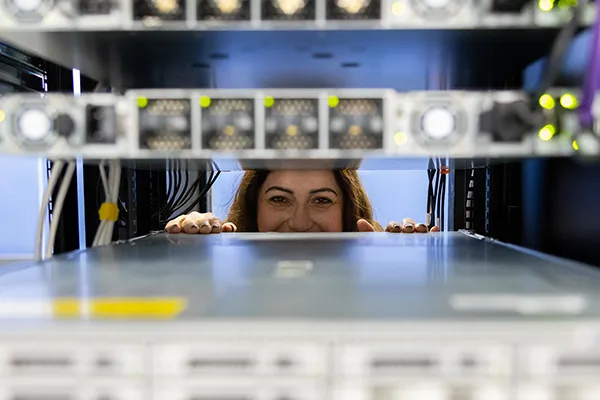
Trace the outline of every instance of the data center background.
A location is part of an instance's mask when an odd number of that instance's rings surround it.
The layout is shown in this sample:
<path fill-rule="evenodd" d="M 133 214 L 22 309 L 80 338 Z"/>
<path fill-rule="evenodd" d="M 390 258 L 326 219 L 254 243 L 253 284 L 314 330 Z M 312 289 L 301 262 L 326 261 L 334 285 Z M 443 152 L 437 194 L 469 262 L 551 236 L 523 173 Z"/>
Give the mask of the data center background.
<path fill-rule="evenodd" d="M 267 87 L 276 88 L 393 88 L 400 91 L 434 89 L 519 89 L 538 79 L 540 72 L 535 70 L 536 61 L 548 54 L 558 27 L 530 29 L 498 29 L 382 30 L 276 31 L 210 31 L 193 33 L 177 31 L 140 31 L 125 35 L 118 33 L 80 33 L 80 40 L 70 43 L 91 59 L 78 61 L 84 65 L 96 57 L 97 65 L 88 69 L 98 80 L 82 77 L 81 92 L 97 91 L 99 82 L 109 82 L 116 89 L 160 87 L 255 88 Z M 600 265 L 600 258 L 594 250 L 598 243 L 593 231 L 600 221 L 594 210 L 600 195 L 600 189 L 587 184 L 599 171 L 598 166 L 581 160 L 548 159 L 478 163 L 472 175 L 470 169 L 458 169 L 453 177 L 449 205 L 452 217 L 451 227 L 456 230 L 469 226 L 479 233 L 546 252 Z M 168 175 L 160 165 L 155 168 L 128 168 L 122 184 L 122 199 L 130 211 L 122 210 L 122 221 L 114 239 L 125 239 L 163 228 L 162 218 L 147 218 L 164 208 L 168 200 Z M 3 91 L 41 90 L 72 92 L 71 70 L 38 58 L 26 58 L 3 46 Z M 79 248 L 76 182 L 72 183 L 57 245 L 57 253 Z M 97 226 L 98 175 L 95 166 L 84 166 L 86 210 L 86 232 L 94 232 Z M 581 84 L 583 70 L 563 73 L 556 86 Z M 467 217 L 466 198 L 470 180 L 475 183 L 475 206 L 471 217 Z M 103 40 L 110 42 L 111 48 L 97 47 L 91 52 L 80 48 L 91 41 L 96 45 Z M 198 206 L 199 211 L 207 210 L 208 199 L 203 199 Z M 73 40 L 71 33 L 54 33 Z"/>

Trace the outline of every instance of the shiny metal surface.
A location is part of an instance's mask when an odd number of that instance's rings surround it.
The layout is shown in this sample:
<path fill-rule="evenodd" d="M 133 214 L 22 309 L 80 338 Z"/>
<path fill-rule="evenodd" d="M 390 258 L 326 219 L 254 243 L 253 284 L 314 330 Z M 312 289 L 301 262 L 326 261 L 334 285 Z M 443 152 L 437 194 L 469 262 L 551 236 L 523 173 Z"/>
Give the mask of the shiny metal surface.
<path fill-rule="evenodd" d="M 31 300 L 49 301 L 56 298 L 157 297 L 183 297 L 189 304 L 177 319 L 193 322 L 214 322 L 243 319 L 302 321 L 351 321 L 457 320 L 522 319 L 551 316 L 557 320 L 600 316 L 600 299 L 597 289 L 600 284 L 600 274 L 593 268 L 544 256 L 455 232 L 435 234 L 292 234 L 154 235 L 129 242 L 60 256 L 42 263 L 26 263 L 0 267 L 0 302 Z"/>
<path fill-rule="evenodd" d="M 80 69 L 82 74 L 121 90 L 133 88 L 325 88 L 329 87 L 390 88 L 403 91 L 418 90 L 435 87 L 431 71 L 441 71 L 451 76 L 453 88 L 506 87 L 505 77 L 520 74 L 524 67 L 549 51 L 553 36 L 547 29 L 433 30 L 311 30 L 255 31 L 249 30 L 183 31 L 160 29 L 131 32 L 105 31 L 80 32 L 75 30 L 62 32 L 5 30 L 0 28 L 0 41 L 66 67 Z M 497 78 L 489 76 L 490 65 L 502 72 Z M 442 56 L 452 53 L 453 57 Z M 468 74 L 458 72 L 468 70 Z"/>

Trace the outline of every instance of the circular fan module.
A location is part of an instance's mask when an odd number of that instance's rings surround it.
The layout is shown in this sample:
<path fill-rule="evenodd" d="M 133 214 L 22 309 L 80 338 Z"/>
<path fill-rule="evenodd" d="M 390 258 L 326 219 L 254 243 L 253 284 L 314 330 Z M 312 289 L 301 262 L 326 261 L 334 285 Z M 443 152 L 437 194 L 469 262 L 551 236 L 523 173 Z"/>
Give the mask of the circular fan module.
<path fill-rule="evenodd" d="M 196 5 L 197 19 L 208 21 L 212 20 L 223 21 L 233 21 L 250 20 L 250 0 L 198 0 Z"/>
<path fill-rule="evenodd" d="M 214 99 L 204 96 L 201 100 L 201 104 L 202 148 L 221 151 L 236 150 L 242 150 L 253 149 L 255 142 L 254 103 L 252 99 Z"/>
<path fill-rule="evenodd" d="M 55 0 L 5 0 L 5 9 L 17 20 L 21 22 L 38 22 L 44 19 L 55 6 Z"/>
<path fill-rule="evenodd" d="M 265 143 L 267 149 L 286 150 L 308 150 L 318 148 L 319 140 L 318 134 L 319 126 L 318 101 L 315 99 L 273 99 L 265 102 L 265 128 L 266 138 Z"/>
<path fill-rule="evenodd" d="M 289 16 L 296 14 L 302 10 L 306 6 L 307 2 L 306 0 L 272 0 L 272 3 L 275 8 L 282 13 Z"/>
<path fill-rule="evenodd" d="M 354 99 L 339 99 L 335 97 L 334 101 L 330 102 L 329 121 L 330 148 L 341 149 L 351 149 L 372 150 L 381 149 L 383 145 L 383 133 L 384 129 L 383 108 L 383 103 L 381 99 L 362 99 L 358 98 Z"/>
<path fill-rule="evenodd" d="M 421 129 L 423 133 L 432 139 L 437 140 L 444 140 L 451 136 L 456 129 L 456 117 L 451 110 L 443 107 L 433 107 L 424 112 L 421 118 Z"/>
<path fill-rule="evenodd" d="M 149 21 L 183 21 L 186 17 L 186 0 L 133 0 L 134 5 L 133 9 L 134 19 L 136 20 Z"/>
<path fill-rule="evenodd" d="M 429 18 L 439 20 L 441 20 L 452 17 L 459 13 L 462 8 L 466 6 L 466 0 L 411 0 L 412 7 L 415 13 L 425 18 Z"/>
<path fill-rule="evenodd" d="M 346 13 L 352 15 L 357 14 L 363 12 L 367 9 L 371 2 L 371 0 L 334 0 L 335 5 Z"/>
<path fill-rule="evenodd" d="M 229 15 L 239 12 L 243 4 L 243 0 L 209 0 L 209 3 L 217 10 L 222 14 Z"/>
<path fill-rule="evenodd" d="M 447 145 L 453 143 L 464 133 L 465 121 L 464 113 L 449 104 L 429 104 L 413 115 L 413 130 L 417 132 L 417 137 L 419 141 L 426 145 Z"/>
<path fill-rule="evenodd" d="M 42 107 L 24 107 L 14 114 L 13 123 L 13 133 L 18 142 L 22 145 L 28 147 L 37 147 L 41 148 L 48 147 L 56 140 L 57 135 L 54 131 L 54 124 L 52 115 Z"/>

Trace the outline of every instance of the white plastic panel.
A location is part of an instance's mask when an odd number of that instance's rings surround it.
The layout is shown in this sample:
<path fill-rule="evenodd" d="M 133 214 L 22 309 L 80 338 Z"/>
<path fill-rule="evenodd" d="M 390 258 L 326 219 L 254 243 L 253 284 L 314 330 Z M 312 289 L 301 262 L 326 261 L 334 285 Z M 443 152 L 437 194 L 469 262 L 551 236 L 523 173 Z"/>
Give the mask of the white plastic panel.
<path fill-rule="evenodd" d="M 61 379 L 50 378 L 44 379 L 20 379 L 0 380 L 0 400 L 46 400 L 50 399 L 57 400 L 146 400 L 149 398 L 146 386 L 140 381 L 109 380 L 103 381 L 80 381 L 64 377 Z"/>
<path fill-rule="evenodd" d="M 256 400 L 330 400 L 329 396 L 325 385 L 316 381 L 306 380 L 287 381 L 274 379 L 262 380 L 234 379 L 218 379 L 213 378 L 202 381 L 198 380 L 189 381 L 177 380 L 157 380 L 153 394 L 153 400 L 229 400 L 233 399 Z"/>
<path fill-rule="evenodd" d="M 146 372 L 145 359 L 146 355 L 142 346 L 130 345 L 109 344 L 96 346 L 87 346 L 83 343 L 70 343 L 58 344 L 54 343 L 44 344 L 38 343 L 20 343 L 0 344 L 0 376 L 16 376 L 20 377 L 33 376 L 133 376 L 140 376 Z"/>
<path fill-rule="evenodd" d="M 490 383 L 484 383 L 472 382 L 460 385 L 432 380 L 409 379 L 401 381 L 382 383 L 376 383 L 364 381 L 343 381 L 334 391 L 334 400 L 453 400 L 457 399 L 482 400 L 510 400 L 509 387 Z"/>
<path fill-rule="evenodd" d="M 328 349 L 326 345 L 305 343 L 269 343 L 207 342 L 205 343 L 179 343 L 160 345 L 155 346 L 153 357 L 154 372 L 158 376 L 237 376 L 261 375 L 270 376 L 312 376 L 316 377 L 323 376 L 327 373 L 328 361 Z"/>
<path fill-rule="evenodd" d="M 451 377 L 478 376 L 507 377 L 511 372 L 512 351 L 509 346 L 502 346 L 491 344 L 458 343 L 452 344 L 422 343 L 399 343 L 347 344 L 340 346 L 336 352 L 335 359 L 336 371 L 343 376 L 369 376 L 373 377 L 406 376 L 447 376 Z"/>
<path fill-rule="evenodd" d="M 596 347 L 577 348 L 554 345 L 532 345 L 534 346 L 520 348 L 518 354 L 518 367 L 520 375 L 527 377 L 553 377 L 553 379 L 581 378 L 600 377 L 600 348 Z"/>

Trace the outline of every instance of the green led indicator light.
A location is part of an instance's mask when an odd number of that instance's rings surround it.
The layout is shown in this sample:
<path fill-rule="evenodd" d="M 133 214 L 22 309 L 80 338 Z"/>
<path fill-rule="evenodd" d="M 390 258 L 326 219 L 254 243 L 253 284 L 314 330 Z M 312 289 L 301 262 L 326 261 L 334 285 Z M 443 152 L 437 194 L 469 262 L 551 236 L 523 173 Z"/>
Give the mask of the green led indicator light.
<path fill-rule="evenodd" d="M 566 93 L 568 94 L 563 94 L 560 98 L 560 102 L 561 106 L 567 109 L 573 110 L 573 109 L 577 108 L 578 104 L 577 99 L 574 95 L 570 94 Z"/>
<path fill-rule="evenodd" d="M 572 146 L 575 151 L 579 151 L 579 146 L 576 140 L 575 140 L 572 142 Z"/>
<path fill-rule="evenodd" d="M 269 108 L 273 106 L 275 102 L 275 99 L 272 97 L 265 97 L 264 102 L 265 107 Z"/>
<path fill-rule="evenodd" d="M 554 7 L 554 0 L 539 0 L 538 2 L 538 6 L 541 11 L 547 12 L 551 11 Z"/>
<path fill-rule="evenodd" d="M 211 98 L 207 96 L 202 96 L 200 99 L 200 105 L 202 108 L 206 108 L 210 107 L 211 103 Z"/>
<path fill-rule="evenodd" d="M 559 0 L 558 2 L 559 8 L 565 8 L 576 7 L 578 4 L 578 0 Z"/>
<path fill-rule="evenodd" d="M 148 104 L 148 99 L 145 97 L 139 97 L 137 100 L 137 104 L 139 108 L 145 108 Z"/>
<path fill-rule="evenodd" d="M 338 106 L 339 104 L 339 98 L 336 96 L 330 96 L 328 99 L 328 104 L 330 108 L 334 108 Z"/>
<path fill-rule="evenodd" d="M 539 102 L 540 106 L 545 109 L 549 110 L 554 108 L 556 104 L 554 99 L 551 95 L 547 94 L 545 94 L 540 97 Z"/>
<path fill-rule="evenodd" d="M 552 139 L 556 132 L 556 129 L 554 125 L 548 124 L 539 130 L 538 135 L 540 139 L 544 141 L 548 141 Z"/>

